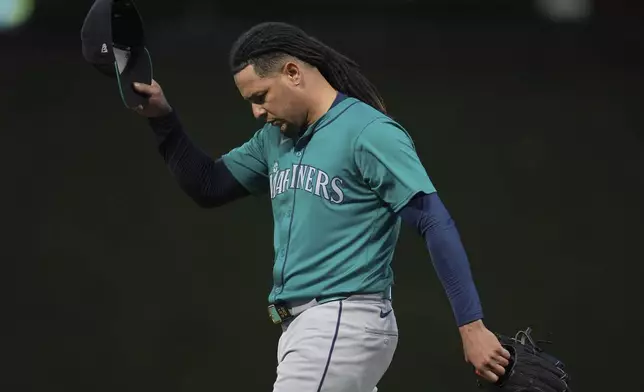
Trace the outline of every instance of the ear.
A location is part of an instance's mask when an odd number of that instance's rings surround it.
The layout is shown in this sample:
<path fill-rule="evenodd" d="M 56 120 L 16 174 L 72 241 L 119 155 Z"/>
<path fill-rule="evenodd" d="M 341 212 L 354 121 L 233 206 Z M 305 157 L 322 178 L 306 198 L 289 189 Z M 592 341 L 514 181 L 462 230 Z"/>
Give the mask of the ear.
<path fill-rule="evenodd" d="M 288 80 L 295 85 L 299 85 L 301 82 L 302 74 L 301 69 L 297 63 L 289 61 L 284 66 L 284 73 Z"/>

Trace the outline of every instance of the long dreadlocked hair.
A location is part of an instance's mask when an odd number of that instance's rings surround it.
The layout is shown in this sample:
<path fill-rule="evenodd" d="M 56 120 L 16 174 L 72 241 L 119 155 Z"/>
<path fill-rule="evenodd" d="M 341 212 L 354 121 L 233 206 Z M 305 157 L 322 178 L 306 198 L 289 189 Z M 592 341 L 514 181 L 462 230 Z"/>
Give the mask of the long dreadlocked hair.
<path fill-rule="evenodd" d="M 386 114 L 386 108 L 383 100 L 376 88 L 359 70 L 359 65 L 354 61 L 312 37 L 299 28 L 289 24 L 278 22 L 265 22 L 255 26 L 240 36 L 234 44 L 230 54 L 230 64 L 231 70 L 234 75 L 249 65 L 253 65 L 255 72 L 261 77 L 265 76 L 276 70 L 287 56 L 292 56 L 317 68 L 334 89 L 368 104 Z"/>

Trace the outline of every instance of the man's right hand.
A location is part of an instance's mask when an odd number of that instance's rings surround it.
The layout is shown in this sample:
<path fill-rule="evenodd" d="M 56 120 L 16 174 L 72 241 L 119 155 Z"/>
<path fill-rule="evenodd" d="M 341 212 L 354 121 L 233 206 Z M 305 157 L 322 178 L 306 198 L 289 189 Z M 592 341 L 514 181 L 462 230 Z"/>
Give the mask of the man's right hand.
<path fill-rule="evenodd" d="M 136 112 L 146 117 L 160 117 L 169 114 L 172 110 L 163 93 L 161 86 L 153 79 L 151 85 L 143 83 L 134 83 L 134 89 L 140 93 L 145 95 L 148 97 L 147 101 L 144 105 L 140 105 L 134 109 Z"/>

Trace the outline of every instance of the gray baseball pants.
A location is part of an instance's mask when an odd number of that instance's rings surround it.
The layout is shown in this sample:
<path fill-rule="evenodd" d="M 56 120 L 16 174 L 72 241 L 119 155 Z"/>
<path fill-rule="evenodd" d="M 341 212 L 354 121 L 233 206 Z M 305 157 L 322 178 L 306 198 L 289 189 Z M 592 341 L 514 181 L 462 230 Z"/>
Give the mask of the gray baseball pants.
<path fill-rule="evenodd" d="M 282 333 L 278 342 L 277 357 L 277 376 L 272 392 L 368 392 L 377 391 L 377 384 L 386 372 L 393 358 L 398 342 L 398 329 L 391 302 L 380 295 L 356 295 L 343 300 L 317 304 L 307 308 L 291 321 L 282 325 Z"/>

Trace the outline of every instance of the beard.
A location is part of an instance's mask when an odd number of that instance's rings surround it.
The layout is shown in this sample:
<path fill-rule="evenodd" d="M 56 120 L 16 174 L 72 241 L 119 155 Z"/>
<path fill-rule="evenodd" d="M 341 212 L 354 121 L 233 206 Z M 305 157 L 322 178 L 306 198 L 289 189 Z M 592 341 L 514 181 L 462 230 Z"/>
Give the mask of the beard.
<path fill-rule="evenodd" d="M 298 136 L 300 129 L 300 127 L 294 124 L 286 122 L 282 124 L 280 128 L 280 132 L 284 135 L 291 138 L 294 138 Z"/>
<path fill-rule="evenodd" d="M 306 116 L 299 116 L 295 117 L 291 117 L 290 121 L 279 117 L 273 120 L 275 126 L 279 128 L 281 134 L 288 137 L 295 139 L 302 135 L 308 127 L 307 123 Z"/>
<path fill-rule="evenodd" d="M 279 125 L 280 133 L 290 138 L 295 139 L 299 137 L 307 130 L 308 126 L 306 125 L 301 125 L 293 123 L 287 122 L 281 122 Z"/>

